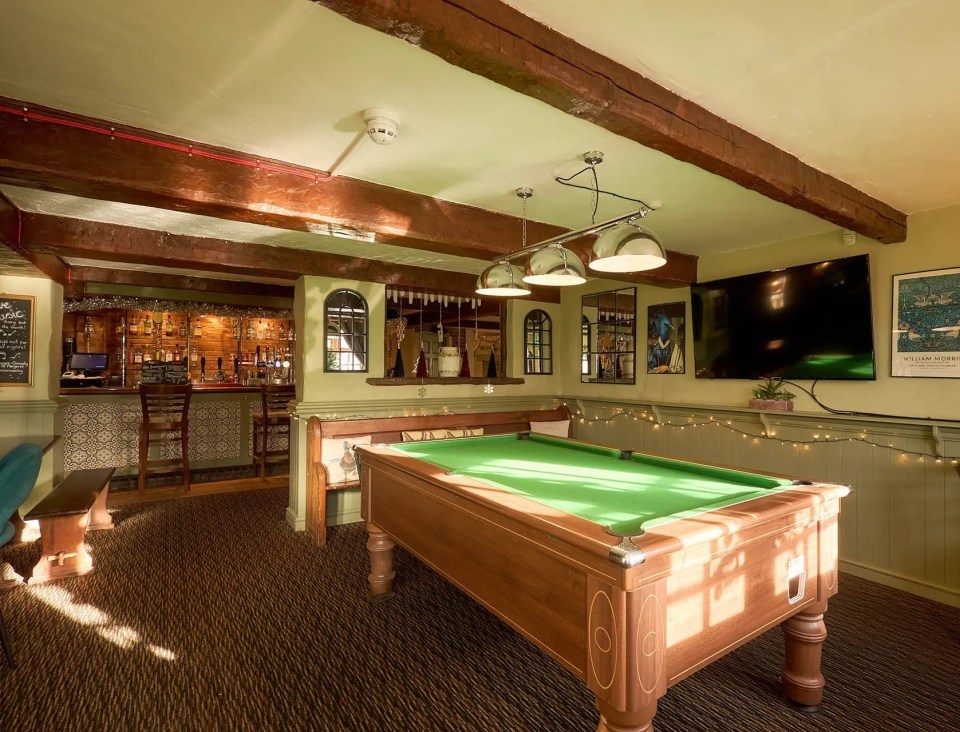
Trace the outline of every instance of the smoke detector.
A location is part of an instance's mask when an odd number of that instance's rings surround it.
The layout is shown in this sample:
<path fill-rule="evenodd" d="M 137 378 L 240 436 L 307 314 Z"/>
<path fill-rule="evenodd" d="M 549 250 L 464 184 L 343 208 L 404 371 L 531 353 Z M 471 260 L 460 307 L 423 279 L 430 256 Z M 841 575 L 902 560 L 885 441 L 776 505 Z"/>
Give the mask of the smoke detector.
<path fill-rule="evenodd" d="M 396 139 L 398 132 L 398 124 L 395 114 L 382 108 L 369 108 L 363 112 L 367 135 L 376 143 L 380 145 L 389 145 Z"/>

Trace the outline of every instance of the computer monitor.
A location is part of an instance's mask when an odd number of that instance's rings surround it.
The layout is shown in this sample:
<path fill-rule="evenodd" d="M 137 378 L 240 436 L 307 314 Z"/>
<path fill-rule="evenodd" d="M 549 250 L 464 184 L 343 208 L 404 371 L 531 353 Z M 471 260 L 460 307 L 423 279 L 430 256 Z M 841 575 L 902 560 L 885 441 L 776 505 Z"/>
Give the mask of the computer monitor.
<path fill-rule="evenodd" d="M 74 353 L 70 356 L 69 365 L 69 369 L 73 371 L 106 371 L 108 363 L 108 354 L 104 353 Z"/>

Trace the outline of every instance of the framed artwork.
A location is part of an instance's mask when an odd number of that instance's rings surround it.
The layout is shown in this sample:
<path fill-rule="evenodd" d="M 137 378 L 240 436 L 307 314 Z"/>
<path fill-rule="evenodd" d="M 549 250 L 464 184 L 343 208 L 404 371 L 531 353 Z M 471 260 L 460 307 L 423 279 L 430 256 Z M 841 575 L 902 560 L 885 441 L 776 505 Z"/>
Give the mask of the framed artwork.
<path fill-rule="evenodd" d="M 953 268 L 897 275 L 893 276 L 891 370 L 892 376 L 909 377 L 960 378 L 960 268 Z"/>
<path fill-rule="evenodd" d="M 648 330 L 646 359 L 647 363 L 647 374 L 685 374 L 684 350 L 685 344 L 685 302 L 649 305 L 647 322 Z"/>

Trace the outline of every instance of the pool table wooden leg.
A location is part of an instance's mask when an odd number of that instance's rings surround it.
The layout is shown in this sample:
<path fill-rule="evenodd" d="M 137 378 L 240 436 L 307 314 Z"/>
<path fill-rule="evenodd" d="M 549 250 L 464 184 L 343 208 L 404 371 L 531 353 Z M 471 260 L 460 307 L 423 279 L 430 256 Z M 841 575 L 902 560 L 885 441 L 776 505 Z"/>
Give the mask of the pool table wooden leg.
<path fill-rule="evenodd" d="M 393 549 L 395 545 L 392 539 L 376 524 L 367 523 L 368 537 L 367 546 L 370 557 L 371 571 L 368 577 L 371 595 L 375 599 L 385 599 L 392 596 L 393 583 L 395 575 L 393 568 Z"/>
<path fill-rule="evenodd" d="M 815 712 L 819 710 L 822 699 L 825 682 L 820 670 L 823 643 L 827 636 L 826 627 L 823 618 L 827 603 L 823 601 L 814 604 L 783 622 L 781 626 L 784 634 L 786 655 L 782 678 L 784 692 L 788 700 L 802 711 Z"/>
<path fill-rule="evenodd" d="M 631 712 L 625 712 L 617 710 L 604 701 L 598 699 L 597 703 L 601 714 L 598 732 L 653 732 L 653 726 L 652 721 L 657 709 L 656 701 L 639 710 Z"/>

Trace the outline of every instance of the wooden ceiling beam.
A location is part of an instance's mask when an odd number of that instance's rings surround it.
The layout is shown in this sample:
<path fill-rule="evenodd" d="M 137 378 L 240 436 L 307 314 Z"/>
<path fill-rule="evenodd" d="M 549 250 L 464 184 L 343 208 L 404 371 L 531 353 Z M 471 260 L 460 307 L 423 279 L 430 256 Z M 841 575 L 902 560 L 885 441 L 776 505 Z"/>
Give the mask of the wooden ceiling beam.
<path fill-rule="evenodd" d="M 22 212 L 0 191 L 0 244 L 6 246 L 20 258 L 29 262 L 41 273 L 61 284 L 66 284 L 69 279 L 68 268 L 58 256 L 51 254 L 42 254 L 29 251 L 21 243 L 21 224 Z"/>
<path fill-rule="evenodd" d="M 134 270 L 86 266 L 71 266 L 70 271 L 72 283 L 81 285 L 88 284 L 99 284 L 133 286 L 141 288 L 157 288 L 209 293 L 278 298 L 294 298 L 294 288 L 292 284 L 288 286 L 253 282 L 228 280 Z"/>
<path fill-rule="evenodd" d="M 345 177 L 235 151 L 200 145 L 195 142 L 0 97 L 0 182 L 83 197 L 152 207 L 303 232 L 363 237 L 372 234 L 375 242 L 490 261 L 513 250 L 521 228 L 521 220 L 515 217 Z M 620 277 L 626 281 L 674 285 L 689 284 L 696 281 L 696 257 L 668 251 L 668 266 L 654 271 Z M 539 242 L 566 232 L 565 228 L 529 221 L 528 239 Z M 28 108 L 29 119 L 11 112 Z M 583 243 L 573 247 L 583 257 Z M 366 241 L 357 244 L 358 249 L 373 245 Z"/>
<path fill-rule="evenodd" d="M 537 22 L 499 0 L 313 0 L 354 21 L 422 48 L 453 64 L 627 138 L 728 179 L 744 187 L 884 243 L 903 242 L 906 237 L 906 214 L 827 174 L 614 61 Z"/>
<path fill-rule="evenodd" d="M 349 280 L 376 282 L 395 287 L 418 288 L 437 293 L 465 296 L 474 295 L 476 275 L 445 271 L 313 251 L 176 234 L 127 226 L 33 213 L 23 213 L 23 245 L 32 253 L 157 266 L 294 280 L 303 275 L 316 275 Z M 559 294 L 555 288 L 534 288 L 532 299 L 547 302 L 559 302 Z"/>

